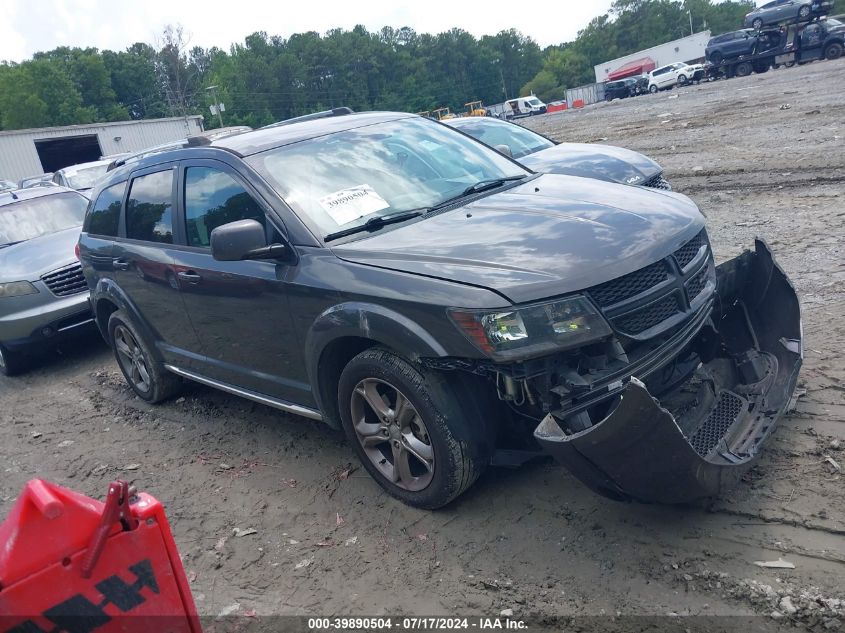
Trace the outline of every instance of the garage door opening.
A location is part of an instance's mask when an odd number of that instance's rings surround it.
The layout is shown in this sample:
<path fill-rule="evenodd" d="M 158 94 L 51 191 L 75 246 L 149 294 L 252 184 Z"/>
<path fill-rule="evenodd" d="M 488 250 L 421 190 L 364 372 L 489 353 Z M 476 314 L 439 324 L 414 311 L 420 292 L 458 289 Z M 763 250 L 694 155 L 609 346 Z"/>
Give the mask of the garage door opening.
<path fill-rule="evenodd" d="M 97 135 L 80 135 L 42 140 L 36 140 L 35 144 L 38 155 L 45 173 L 53 172 L 68 166 L 97 160 L 102 156 L 102 152 Z"/>

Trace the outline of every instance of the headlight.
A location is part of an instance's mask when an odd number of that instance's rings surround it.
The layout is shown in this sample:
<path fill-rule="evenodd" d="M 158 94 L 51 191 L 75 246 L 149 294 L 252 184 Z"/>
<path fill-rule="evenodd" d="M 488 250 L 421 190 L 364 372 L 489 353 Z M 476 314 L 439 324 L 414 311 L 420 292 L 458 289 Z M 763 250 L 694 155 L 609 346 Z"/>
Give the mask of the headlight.
<path fill-rule="evenodd" d="M 9 297 L 15 297 L 38 293 L 37 288 L 27 281 L 16 281 L 18 282 L 0 283 L 0 298 Z"/>
<path fill-rule="evenodd" d="M 452 309 L 448 312 L 454 323 L 480 350 L 490 357 L 502 360 L 528 357 L 577 347 L 610 335 L 612 331 L 606 321 L 584 296 L 575 296 L 564 300 L 515 308 L 510 310 L 482 311 Z"/>

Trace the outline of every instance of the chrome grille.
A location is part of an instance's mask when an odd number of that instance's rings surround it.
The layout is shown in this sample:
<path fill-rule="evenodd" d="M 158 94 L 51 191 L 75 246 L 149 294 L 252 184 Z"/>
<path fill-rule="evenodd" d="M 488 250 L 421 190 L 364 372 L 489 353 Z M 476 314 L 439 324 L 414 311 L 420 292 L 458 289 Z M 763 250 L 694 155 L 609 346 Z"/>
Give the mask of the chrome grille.
<path fill-rule="evenodd" d="M 661 173 L 651 178 L 642 184 L 643 186 L 662 190 L 666 190 L 671 191 L 672 187 L 671 186 Z"/>
<path fill-rule="evenodd" d="M 55 296 L 62 297 L 79 293 L 89 290 L 82 272 L 82 264 L 76 263 L 44 275 L 40 278 Z"/>

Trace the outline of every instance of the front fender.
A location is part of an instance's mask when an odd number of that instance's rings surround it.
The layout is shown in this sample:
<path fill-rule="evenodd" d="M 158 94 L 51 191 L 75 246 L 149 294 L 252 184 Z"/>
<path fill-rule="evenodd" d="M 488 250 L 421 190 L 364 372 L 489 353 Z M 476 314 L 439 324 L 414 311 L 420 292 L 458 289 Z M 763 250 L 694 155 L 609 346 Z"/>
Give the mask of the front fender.
<path fill-rule="evenodd" d="M 411 361 L 424 357 L 442 357 L 448 355 L 445 349 L 430 332 L 406 316 L 384 306 L 362 302 L 345 302 L 327 309 L 317 317 L 306 335 L 305 348 L 306 368 L 310 382 L 315 387 L 319 387 L 319 362 L 325 350 L 335 341 L 345 338 L 366 339 L 390 348 Z M 322 407 L 321 397 L 317 394 L 318 404 Z M 321 389 L 315 388 L 314 393 L 319 394 Z"/>

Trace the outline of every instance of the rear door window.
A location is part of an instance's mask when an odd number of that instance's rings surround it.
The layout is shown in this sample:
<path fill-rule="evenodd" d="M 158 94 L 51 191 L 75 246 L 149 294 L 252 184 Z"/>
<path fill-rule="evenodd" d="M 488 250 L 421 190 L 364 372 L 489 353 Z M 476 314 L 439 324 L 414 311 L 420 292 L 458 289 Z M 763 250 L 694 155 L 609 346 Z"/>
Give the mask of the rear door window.
<path fill-rule="evenodd" d="M 173 170 L 170 169 L 137 177 L 132 181 L 126 207 L 126 238 L 169 244 L 173 243 L 172 211 L 173 207 Z"/>
<path fill-rule="evenodd" d="M 266 228 L 265 214 L 258 203 L 234 177 L 218 169 L 197 166 L 185 168 L 185 213 L 187 245 L 197 247 L 208 247 L 210 243 L 210 235 L 214 228 L 237 220 L 250 219 L 258 221 Z"/>
<path fill-rule="evenodd" d="M 89 234 L 108 237 L 117 237 L 121 206 L 127 182 L 122 182 L 103 190 L 97 198 L 88 216 L 84 230 Z"/>

